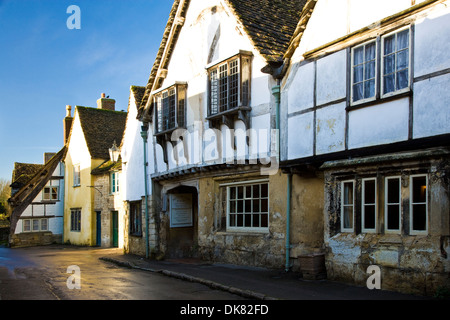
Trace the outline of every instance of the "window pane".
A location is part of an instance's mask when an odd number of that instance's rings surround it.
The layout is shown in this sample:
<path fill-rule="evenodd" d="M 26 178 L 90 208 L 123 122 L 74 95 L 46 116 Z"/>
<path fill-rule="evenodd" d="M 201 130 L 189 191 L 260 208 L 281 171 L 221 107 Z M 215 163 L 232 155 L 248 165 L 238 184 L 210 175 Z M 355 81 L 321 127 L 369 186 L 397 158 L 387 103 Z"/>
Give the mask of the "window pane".
<path fill-rule="evenodd" d="M 26 231 L 31 231 L 31 221 L 29 220 L 24 220 L 23 223 L 23 230 Z"/>
<path fill-rule="evenodd" d="M 353 86 L 353 101 L 357 101 L 363 98 L 363 83 L 360 83 Z"/>
<path fill-rule="evenodd" d="M 365 64 L 365 80 L 369 80 L 370 79 L 375 78 L 375 71 L 376 73 L 375 66 L 375 61 L 371 61 Z"/>
<path fill-rule="evenodd" d="M 394 178 L 390 179 L 387 179 L 387 199 L 388 203 L 399 203 L 400 201 L 400 193 L 399 195 L 400 182 L 399 178 Z"/>
<path fill-rule="evenodd" d="M 257 185 L 253 185 L 253 198 L 259 198 L 259 194 L 260 186 L 258 183 Z"/>
<path fill-rule="evenodd" d="M 46 231 L 44 230 L 48 230 L 48 219 L 41 219 L 41 230 Z"/>
<path fill-rule="evenodd" d="M 252 215 L 250 214 L 245 214 L 244 217 L 244 226 L 247 227 L 251 227 L 252 225 Z"/>
<path fill-rule="evenodd" d="M 243 202 L 245 201 L 241 200 L 238 200 L 237 203 L 237 213 L 242 213 L 243 211 Z"/>
<path fill-rule="evenodd" d="M 394 52 L 395 48 L 394 43 L 395 39 L 395 35 L 391 35 L 393 36 L 386 37 L 384 40 L 384 54 L 386 55 L 391 53 Z"/>
<path fill-rule="evenodd" d="M 397 53 L 397 65 L 396 70 L 401 70 L 409 67 L 409 50 L 403 50 Z"/>
<path fill-rule="evenodd" d="M 353 182 L 345 182 L 344 185 L 344 196 L 343 203 L 344 205 L 353 204 Z"/>
<path fill-rule="evenodd" d="M 354 76 L 353 82 L 356 83 L 363 81 L 363 65 L 359 65 L 354 67 L 353 78 Z"/>
<path fill-rule="evenodd" d="M 395 68 L 395 55 L 389 55 L 384 57 L 384 68 L 383 68 L 385 76 L 386 75 L 394 72 Z"/>
<path fill-rule="evenodd" d="M 360 64 L 364 62 L 364 47 L 362 46 L 355 49 L 354 50 L 354 61 L 353 65 L 355 66 Z"/>
<path fill-rule="evenodd" d="M 238 59 L 236 59 L 230 62 L 229 79 L 229 102 L 228 109 L 234 108 L 238 106 L 239 98 L 238 100 L 239 90 L 239 66 Z"/>
<path fill-rule="evenodd" d="M 389 74 L 391 75 L 384 76 L 383 81 L 383 89 L 384 87 L 383 93 L 387 94 L 385 93 L 393 92 L 395 88 L 394 87 L 394 76 L 393 74 Z"/>
<path fill-rule="evenodd" d="M 37 219 L 33 219 L 35 220 L 32 220 L 32 225 L 33 231 L 39 231 L 39 222 L 41 222 Z"/>
<path fill-rule="evenodd" d="M 268 197 L 268 184 L 261 184 L 261 196 L 262 198 L 267 197 Z"/>
<path fill-rule="evenodd" d="M 253 212 L 260 212 L 260 200 L 256 199 L 254 200 L 253 201 Z"/>
<path fill-rule="evenodd" d="M 387 229 L 392 230 L 399 230 L 400 228 L 399 223 L 400 209 L 400 205 L 388 205 L 387 208 Z"/>
<path fill-rule="evenodd" d="M 367 229 L 375 229 L 375 222 L 376 216 L 375 209 L 375 205 L 366 205 L 364 208 L 364 228 Z"/>
<path fill-rule="evenodd" d="M 235 214 L 231 214 L 229 217 L 230 221 L 229 219 L 229 223 L 230 227 L 235 227 L 236 225 L 236 216 Z"/>
<path fill-rule="evenodd" d="M 244 190 L 242 186 L 238 186 L 240 187 L 237 187 L 237 199 L 243 199 L 244 197 Z"/>
<path fill-rule="evenodd" d="M 414 177 L 412 178 L 413 198 L 413 203 L 425 203 L 426 201 L 426 177 L 424 176 L 422 177 Z"/>
<path fill-rule="evenodd" d="M 219 67 L 219 112 L 221 112 L 227 110 L 227 106 L 228 102 L 227 97 L 228 99 L 228 83 L 227 68 L 227 64 L 225 64 Z"/>
<path fill-rule="evenodd" d="M 347 229 L 349 229 L 353 228 L 353 206 L 347 206 L 345 207 L 344 208 L 343 227 Z"/>
<path fill-rule="evenodd" d="M 260 212 L 268 212 L 268 199 L 261 199 L 261 203 L 260 203 L 261 205 Z"/>
<path fill-rule="evenodd" d="M 367 44 L 365 47 L 365 61 L 374 60 L 375 58 L 375 49 L 376 47 L 375 42 L 374 42 Z"/>
<path fill-rule="evenodd" d="M 237 215 L 237 219 L 236 226 L 239 227 L 243 227 L 244 225 L 243 220 L 244 222 L 243 218 L 243 214 L 239 214 Z"/>
<path fill-rule="evenodd" d="M 268 214 L 261 214 L 261 223 L 260 227 L 268 227 Z"/>
<path fill-rule="evenodd" d="M 245 212 L 247 213 L 251 213 L 252 211 L 252 200 L 245 200 Z"/>
<path fill-rule="evenodd" d="M 236 187 L 229 187 L 230 193 L 230 199 L 236 199 Z"/>
<path fill-rule="evenodd" d="M 368 98 L 376 96 L 375 95 L 375 80 L 372 80 L 364 82 L 364 98 Z"/>
<path fill-rule="evenodd" d="M 234 200 L 230 201 L 229 207 L 230 213 L 235 213 L 236 211 L 236 201 L 232 201 Z"/>
<path fill-rule="evenodd" d="M 413 210 L 413 215 L 412 220 L 413 218 L 413 230 L 419 231 L 423 231 L 426 230 L 426 204 L 416 204 L 412 206 Z"/>
<path fill-rule="evenodd" d="M 408 86 L 408 69 L 407 69 L 397 73 L 397 81 L 396 86 L 397 90 L 405 88 Z"/>
<path fill-rule="evenodd" d="M 252 227 L 260 227 L 260 215 L 258 214 L 253 214 L 252 221 Z"/>
<path fill-rule="evenodd" d="M 399 50 L 410 47 L 409 46 L 409 29 L 407 29 L 397 34 L 397 50 Z"/>
<path fill-rule="evenodd" d="M 375 180 L 365 180 L 364 183 L 364 203 L 367 204 L 375 204 L 376 195 L 376 191 L 375 184 L 376 186 Z"/>

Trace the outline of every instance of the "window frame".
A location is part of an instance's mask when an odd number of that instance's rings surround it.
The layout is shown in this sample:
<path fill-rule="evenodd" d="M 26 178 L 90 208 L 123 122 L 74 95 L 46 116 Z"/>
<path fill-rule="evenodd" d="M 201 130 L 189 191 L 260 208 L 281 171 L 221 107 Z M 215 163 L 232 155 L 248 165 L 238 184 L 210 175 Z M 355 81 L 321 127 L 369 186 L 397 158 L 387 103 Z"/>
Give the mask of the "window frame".
<path fill-rule="evenodd" d="M 372 39 L 359 44 L 352 47 L 350 51 L 351 58 L 350 59 L 350 105 L 353 106 L 377 100 L 378 96 L 379 68 L 378 69 L 379 63 L 379 53 L 378 55 L 379 41 L 377 37 L 376 39 Z M 374 93 L 374 97 L 364 98 L 360 99 L 356 101 L 353 101 L 354 95 L 354 66 L 355 68 L 354 62 L 355 58 L 354 53 L 355 50 L 361 47 L 365 47 L 370 43 L 375 43 L 375 64 Z M 365 68 L 363 68 L 363 78 L 362 83 L 366 82 L 365 75 Z M 367 62 L 365 59 L 362 64 L 365 66 Z M 365 55 L 365 49 L 364 52 Z"/>
<path fill-rule="evenodd" d="M 81 232 L 81 219 L 82 217 L 81 212 L 82 210 L 78 208 L 75 208 L 70 210 L 71 214 L 70 219 L 70 231 L 73 232 Z"/>
<path fill-rule="evenodd" d="M 43 188 L 42 195 L 42 200 L 45 201 L 59 201 L 59 186 L 53 186 L 49 185 L 51 186 L 46 186 Z M 47 200 L 45 196 L 46 194 L 46 189 L 50 189 L 51 190 L 47 193 L 49 194 L 49 198 Z M 55 187 L 56 189 L 56 199 L 52 199 L 54 198 L 52 196 L 55 194 L 52 192 Z"/>
<path fill-rule="evenodd" d="M 28 219 L 23 219 L 22 224 L 22 232 L 25 233 L 44 232 L 49 231 L 49 225 L 48 218 L 30 218 Z M 42 226 L 44 221 L 46 221 L 46 227 L 45 230 Z M 37 230 L 35 227 L 35 223 L 37 223 Z"/>
<path fill-rule="evenodd" d="M 269 232 L 270 222 L 270 185 L 268 180 L 255 180 L 251 181 L 225 184 L 222 186 L 226 187 L 226 231 L 230 232 L 261 233 L 265 233 Z M 243 216 L 242 221 L 244 225 L 242 226 L 235 226 L 231 225 L 231 215 L 235 213 L 236 219 L 240 213 Z M 238 207 L 238 200 L 243 201 L 242 208 L 243 212 L 230 212 L 231 204 L 231 200 L 236 202 L 236 211 Z M 261 200 L 267 200 L 267 212 L 261 212 Z M 251 208 L 250 213 L 245 213 L 245 202 L 250 200 Z M 263 197 L 261 193 L 261 185 L 267 185 L 267 196 Z M 230 188 L 236 188 L 236 198 L 230 200 Z M 255 200 L 259 200 L 259 212 L 253 212 L 253 206 Z M 250 214 L 251 218 L 250 222 L 250 226 L 245 226 L 245 214 Z M 255 215 L 259 215 L 259 226 L 255 227 L 253 225 L 253 219 Z M 238 198 L 237 188 L 243 187 L 243 199 Z M 253 187 L 257 185 L 259 186 L 259 190 L 258 197 L 254 197 Z M 262 227 L 262 215 L 267 215 L 267 226 Z M 251 187 L 251 196 L 247 197 L 246 192 L 246 187 Z"/>
<path fill-rule="evenodd" d="M 80 164 L 76 164 L 74 165 L 73 166 L 73 187 L 77 187 L 81 186 L 81 168 Z"/>
<path fill-rule="evenodd" d="M 361 231 L 364 233 L 377 233 L 378 231 L 378 200 L 377 183 L 377 179 L 375 178 L 363 178 L 361 181 Z M 373 205 L 374 207 L 375 218 L 374 224 L 374 228 L 365 228 L 365 210 L 367 205 Z M 374 200 L 374 204 L 370 203 L 370 204 L 365 203 L 366 197 L 366 191 L 365 182 L 367 181 L 374 181 L 375 185 L 374 186 L 374 193 L 375 191 Z"/>
<path fill-rule="evenodd" d="M 404 27 L 397 29 L 382 35 L 380 47 L 381 47 L 379 61 L 380 59 L 380 70 L 379 68 L 380 75 L 379 79 L 380 85 L 379 84 L 380 92 L 380 99 L 391 97 L 407 92 L 411 91 L 412 63 L 412 29 L 410 25 Z M 408 79 L 408 83 L 406 87 L 401 89 L 395 90 L 384 94 L 384 75 L 385 77 L 384 68 L 384 61 L 385 56 L 384 51 L 385 43 L 385 39 L 395 34 L 395 42 L 397 45 L 397 35 L 406 30 L 408 30 Z M 395 69 L 397 64 L 397 53 L 401 50 L 397 50 L 393 53 L 395 56 Z M 394 73 L 395 76 L 394 83 L 396 83 L 396 75 L 399 71 L 395 70 Z"/>
<path fill-rule="evenodd" d="M 140 201 L 130 201 L 129 204 L 129 231 L 131 236 L 142 236 L 143 223 L 142 222 L 142 202 Z M 137 211 L 132 211 L 132 206 L 136 206 L 137 207 Z M 135 224 L 135 221 L 137 221 L 137 224 Z"/>
<path fill-rule="evenodd" d="M 114 171 L 110 173 L 110 194 L 116 194 L 120 192 L 120 171 Z"/>
<path fill-rule="evenodd" d="M 356 181 L 353 179 L 349 180 L 347 180 L 341 181 L 341 196 L 340 209 L 341 217 L 340 222 L 341 228 L 341 232 L 347 233 L 351 233 L 355 231 L 355 189 Z M 344 225 L 344 215 L 345 211 L 344 196 L 344 184 L 348 183 L 351 182 L 352 184 L 352 206 L 352 227 L 350 228 L 345 228 Z M 351 206 L 349 205 L 347 204 L 347 206 Z"/>
<path fill-rule="evenodd" d="M 385 223 L 384 232 L 388 234 L 400 234 L 402 231 L 402 177 L 398 175 L 394 176 L 386 176 L 384 179 L 384 217 Z M 388 229 L 388 214 L 389 212 L 388 207 L 391 205 L 398 205 L 398 221 L 399 229 Z M 388 180 L 394 180 L 394 179 L 398 180 L 399 187 L 398 188 L 398 193 L 399 201 L 398 203 L 390 202 L 388 201 L 389 197 Z"/>
<path fill-rule="evenodd" d="M 253 53 L 241 50 L 239 53 L 221 61 L 213 63 L 206 67 L 208 83 L 207 88 L 208 95 L 207 102 L 207 117 L 212 117 L 219 116 L 223 114 L 250 107 L 251 95 L 252 63 Z M 221 68 L 226 65 L 227 66 L 226 81 L 226 105 L 221 103 L 220 81 L 221 79 L 219 75 Z M 238 60 L 237 73 L 230 75 L 231 64 Z M 237 81 L 237 92 L 231 93 L 230 81 Z M 230 96 L 235 96 L 235 105 L 230 105 Z M 216 111 L 213 112 L 212 102 L 213 100 L 217 102 Z M 218 77 L 212 80 L 211 75 L 214 71 Z M 215 90 L 213 90 L 213 81 L 217 81 L 216 85 L 214 85 Z M 229 79 L 233 76 L 237 76 L 237 79 Z M 213 92 L 215 92 L 214 97 L 213 96 Z"/>
<path fill-rule="evenodd" d="M 179 128 L 185 128 L 186 126 L 187 91 L 187 83 L 183 82 L 176 82 L 176 83 L 168 87 L 157 90 L 153 93 L 154 115 L 155 118 L 154 135 L 160 135 L 171 132 Z M 167 125 L 164 124 L 165 118 L 169 121 Z M 173 117 L 173 123 L 170 121 Z M 171 94 L 172 90 L 174 94 Z"/>
<path fill-rule="evenodd" d="M 410 227 L 409 234 L 412 235 L 428 235 L 428 221 L 429 217 L 428 208 L 428 195 L 429 183 L 429 179 L 427 174 L 413 174 L 415 175 L 410 175 L 409 180 L 409 194 L 410 198 L 409 201 L 409 229 Z M 425 177 L 425 202 L 416 202 L 418 203 L 413 202 L 413 191 L 414 193 L 413 180 L 417 177 Z M 414 230 L 413 227 L 414 223 L 413 219 L 414 213 L 413 211 L 414 205 L 421 205 L 425 205 L 425 230 Z"/>

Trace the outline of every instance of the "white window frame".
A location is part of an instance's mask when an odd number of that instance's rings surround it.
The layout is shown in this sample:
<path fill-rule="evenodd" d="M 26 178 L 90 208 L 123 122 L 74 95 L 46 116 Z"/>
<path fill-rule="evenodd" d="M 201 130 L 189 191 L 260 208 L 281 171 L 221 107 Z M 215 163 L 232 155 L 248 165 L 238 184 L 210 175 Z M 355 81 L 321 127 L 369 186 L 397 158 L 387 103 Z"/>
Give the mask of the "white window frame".
<path fill-rule="evenodd" d="M 367 233 L 377 233 L 378 229 L 378 200 L 377 183 L 377 179 L 375 178 L 366 178 L 362 179 L 362 189 L 361 210 L 361 216 L 362 214 L 361 221 L 361 228 L 362 232 Z M 375 212 L 375 227 L 373 228 L 365 228 L 365 209 L 367 205 L 369 205 L 374 206 Z M 367 204 L 366 202 L 365 195 L 366 195 L 365 184 L 366 181 L 374 181 L 375 183 L 375 194 L 374 203 Z"/>
<path fill-rule="evenodd" d="M 378 63 L 379 65 L 378 48 L 378 41 L 379 40 L 375 39 L 370 40 L 355 46 L 351 48 L 351 56 L 350 75 L 351 79 L 350 86 L 350 105 L 356 105 L 376 100 L 378 95 L 377 88 L 378 88 L 377 84 L 379 80 Z M 374 96 L 369 98 L 363 98 L 357 101 L 353 101 L 354 91 L 353 86 L 354 88 L 354 51 L 359 48 L 365 46 L 371 43 L 375 43 L 375 89 L 374 87 L 375 92 Z M 364 69 L 363 72 L 364 74 Z M 363 82 L 364 84 L 364 79 Z"/>
<path fill-rule="evenodd" d="M 355 180 L 346 180 L 341 182 L 341 232 L 354 232 L 355 222 L 355 184 L 356 184 Z M 349 204 L 345 205 L 344 202 L 344 185 L 350 182 L 352 183 L 352 187 L 353 201 L 351 205 L 352 207 L 352 227 L 350 228 L 345 228 L 344 225 L 344 215 L 345 209 L 344 211 L 345 206 L 350 206 Z"/>
<path fill-rule="evenodd" d="M 120 192 L 120 173 L 119 171 L 115 171 L 110 173 L 110 192 L 111 194 L 115 194 Z"/>
<path fill-rule="evenodd" d="M 269 231 L 270 221 L 270 186 L 268 180 L 264 179 L 265 180 L 256 180 L 243 182 L 224 184 L 220 186 L 226 186 L 226 225 L 227 223 L 226 231 L 229 232 L 267 233 Z M 230 187 L 243 187 L 245 192 L 245 187 L 256 185 L 267 184 L 267 227 L 257 227 L 249 226 L 251 227 L 239 226 L 230 226 Z M 253 206 L 253 195 L 247 198 L 245 194 L 243 200 L 252 200 L 252 208 Z M 262 200 L 261 195 L 258 199 Z M 257 214 L 257 213 L 253 213 L 253 209 L 251 214 Z M 259 214 L 261 214 L 260 210 Z"/>
<path fill-rule="evenodd" d="M 22 231 L 25 232 L 32 232 L 32 228 L 31 219 L 24 219 L 22 222 Z"/>
<path fill-rule="evenodd" d="M 42 193 L 42 200 L 47 201 L 58 201 L 59 199 L 59 188 L 60 187 L 56 186 L 49 185 L 44 187 Z M 52 196 L 52 189 L 55 188 L 56 188 L 56 199 L 53 199 Z M 50 189 L 49 193 L 48 193 L 50 197 L 49 199 L 46 199 L 45 194 L 46 194 L 45 191 L 46 189 Z"/>
<path fill-rule="evenodd" d="M 73 186 L 76 187 L 80 186 L 81 184 L 81 166 L 78 164 L 77 164 L 73 166 Z"/>
<path fill-rule="evenodd" d="M 428 175 L 426 174 L 416 174 L 410 176 L 410 184 L 409 182 L 410 190 L 410 202 L 409 200 L 410 210 L 409 216 L 410 222 L 410 234 L 413 235 L 427 235 L 428 233 L 428 220 L 429 216 L 428 211 Z M 413 178 L 415 178 L 416 177 L 425 177 L 426 184 L 425 195 L 425 202 L 421 202 L 415 203 L 413 201 Z M 413 207 L 417 204 L 425 204 L 425 230 L 413 230 Z"/>
<path fill-rule="evenodd" d="M 26 233 L 39 232 L 48 231 L 49 229 L 49 225 L 48 218 L 32 218 L 28 219 L 24 219 L 22 222 L 22 232 Z M 41 227 L 43 226 L 43 220 L 47 221 L 47 227 L 45 228 Z M 35 223 L 37 224 L 37 228 L 35 228 Z"/>
<path fill-rule="evenodd" d="M 384 209 L 385 215 L 384 213 L 385 225 L 385 233 L 388 233 L 397 234 L 401 233 L 402 227 L 402 191 L 401 193 L 402 185 L 402 180 L 401 176 L 389 176 L 385 177 L 384 187 L 385 197 Z M 399 228 L 397 229 L 388 229 L 388 209 L 389 205 L 398 205 L 399 207 L 398 217 L 399 221 Z M 397 179 L 399 183 L 399 187 L 398 191 L 399 197 L 399 202 L 397 203 L 392 203 L 388 202 L 388 180 L 395 180 L 393 179 Z"/>
<path fill-rule="evenodd" d="M 380 84 L 380 98 L 384 98 L 400 94 L 406 92 L 410 91 L 411 83 L 412 72 L 411 68 L 412 46 L 412 33 L 411 26 L 409 25 L 405 27 L 400 28 L 388 33 L 381 36 L 381 40 L 380 63 L 381 68 L 380 69 L 380 74 L 379 78 Z M 389 37 L 395 34 L 395 39 L 397 39 L 397 34 L 404 31 L 409 30 L 408 37 L 409 35 L 408 58 L 408 84 L 405 88 L 397 90 L 384 94 L 384 42 L 385 38 Z M 398 51 L 393 51 L 396 52 Z"/>

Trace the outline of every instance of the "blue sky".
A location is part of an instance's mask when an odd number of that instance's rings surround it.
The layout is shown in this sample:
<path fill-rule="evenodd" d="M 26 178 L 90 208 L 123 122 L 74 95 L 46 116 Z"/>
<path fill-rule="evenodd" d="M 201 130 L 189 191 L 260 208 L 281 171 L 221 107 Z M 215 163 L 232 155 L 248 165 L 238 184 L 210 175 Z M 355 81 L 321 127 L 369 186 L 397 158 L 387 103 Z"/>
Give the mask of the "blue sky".
<path fill-rule="evenodd" d="M 170 0 L 0 0 L 0 178 L 11 179 L 14 162 L 35 163 L 43 163 L 43 152 L 57 152 L 63 145 L 63 121 L 66 105 L 96 107 L 96 101 L 103 92 L 116 100 L 116 110 L 127 110 L 130 85 L 146 85 L 154 59 L 160 44 L 172 4 Z M 71 5 L 77 5 L 81 12 L 81 29 L 67 29 L 67 21 L 71 16 L 66 9 Z"/>

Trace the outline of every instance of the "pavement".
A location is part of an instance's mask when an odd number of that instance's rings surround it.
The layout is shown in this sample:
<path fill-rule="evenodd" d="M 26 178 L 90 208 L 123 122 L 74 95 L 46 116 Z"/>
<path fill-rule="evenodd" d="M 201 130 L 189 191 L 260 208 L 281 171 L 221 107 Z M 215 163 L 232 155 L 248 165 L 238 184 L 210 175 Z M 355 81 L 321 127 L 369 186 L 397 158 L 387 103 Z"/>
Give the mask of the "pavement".
<path fill-rule="evenodd" d="M 99 259 L 124 267 L 157 273 L 187 281 L 198 282 L 214 289 L 227 291 L 245 298 L 257 300 L 429 300 L 430 297 L 411 295 L 384 290 L 371 289 L 333 281 L 327 279 L 315 280 L 304 279 L 300 273 L 262 268 L 210 262 L 196 259 L 173 259 L 158 261 L 131 254 L 109 254 Z"/>

